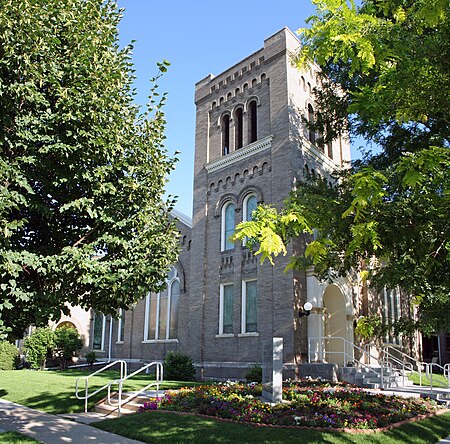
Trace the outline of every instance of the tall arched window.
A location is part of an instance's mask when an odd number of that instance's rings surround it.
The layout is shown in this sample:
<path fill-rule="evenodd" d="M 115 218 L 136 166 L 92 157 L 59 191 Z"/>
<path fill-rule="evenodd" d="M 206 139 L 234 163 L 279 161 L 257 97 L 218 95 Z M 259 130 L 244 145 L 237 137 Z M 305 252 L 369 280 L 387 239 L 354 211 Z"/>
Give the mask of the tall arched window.
<path fill-rule="evenodd" d="M 310 125 L 308 129 L 309 133 L 309 141 L 313 144 L 315 144 L 316 140 L 315 139 L 315 132 L 313 127 L 315 122 L 314 115 L 314 110 L 311 104 L 308 104 L 308 121 L 309 125 Z"/>
<path fill-rule="evenodd" d="M 241 108 L 237 108 L 235 112 L 235 150 L 243 147 L 243 109 Z"/>
<path fill-rule="evenodd" d="M 233 203 L 229 202 L 224 205 L 222 209 L 222 224 L 221 251 L 229 250 L 234 248 L 234 243 L 230 240 L 230 236 L 234 234 L 235 224 L 235 207 Z"/>
<path fill-rule="evenodd" d="M 252 219 L 252 213 L 256 208 L 258 204 L 256 195 L 252 194 L 249 194 L 244 200 L 244 206 L 243 204 L 244 210 L 244 221 L 251 221 Z"/>
<path fill-rule="evenodd" d="M 178 331 L 178 316 L 180 297 L 180 282 L 178 277 L 176 268 L 171 267 L 166 281 L 166 288 L 162 291 L 158 293 L 151 293 L 147 295 L 146 300 L 144 327 L 144 341 L 176 339 Z"/>
<path fill-rule="evenodd" d="M 226 155 L 230 153 L 230 116 L 227 114 L 222 117 L 221 123 L 222 141 L 222 155 Z"/>
<path fill-rule="evenodd" d="M 249 103 L 248 108 L 248 117 L 249 139 L 249 143 L 255 142 L 257 139 L 257 104 L 255 100 L 253 100 Z"/>

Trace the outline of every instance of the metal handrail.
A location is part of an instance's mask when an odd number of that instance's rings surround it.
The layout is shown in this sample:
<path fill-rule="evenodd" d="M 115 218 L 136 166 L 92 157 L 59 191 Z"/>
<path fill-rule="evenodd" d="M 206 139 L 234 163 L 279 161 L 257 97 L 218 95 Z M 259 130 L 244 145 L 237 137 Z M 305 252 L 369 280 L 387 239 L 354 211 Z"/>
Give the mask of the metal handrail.
<path fill-rule="evenodd" d="M 387 365 L 391 365 L 392 369 L 396 369 L 401 368 L 401 374 L 403 385 L 405 387 L 405 377 L 407 370 L 411 375 L 414 371 L 413 364 L 403 361 L 392 354 L 388 352 L 389 346 L 385 346 L 382 351 L 383 364 Z M 407 356 L 403 353 L 399 351 L 400 354 Z M 421 372 L 420 374 L 420 382 L 421 380 Z"/>
<path fill-rule="evenodd" d="M 112 381 L 108 385 L 108 404 L 117 408 L 119 418 L 121 414 L 121 407 L 129 402 L 138 396 L 152 386 L 156 385 L 156 396 L 158 399 L 159 391 L 159 386 L 163 381 L 163 365 L 161 361 L 154 361 L 150 363 L 145 365 L 139 369 L 132 373 L 122 378 Z M 156 370 L 156 381 L 153 381 L 145 386 L 139 390 L 134 392 L 124 399 L 122 399 L 123 390 L 123 386 L 124 382 L 145 370 L 149 370 L 148 369 L 155 364 Z M 118 384 L 118 403 L 113 403 L 111 399 L 111 386 L 116 385 L 114 384 Z"/>
<path fill-rule="evenodd" d="M 404 385 L 405 367 L 407 368 L 410 373 L 410 375 L 414 373 L 414 364 L 417 368 L 417 372 L 419 375 L 419 385 L 422 386 L 422 375 L 423 369 L 427 363 L 422 362 L 407 354 L 397 348 L 399 347 L 385 344 L 383 348 L 383 360 L 385 355 L 386 355 L 402 367 L 403 386 Z M 388 351 L 391 349 L 395 350 L 395 353 L 399 355 L 403 358 L 412 361 L 408 363 L 403 361 Z"/>
<path fill-rule="evenodd" d="M 93 392 L 89 394 L 88 387 L 90 378 L 114 366 L 115 365 L 120 364 L 120 375 L 121 379 L 126 377 L 127 373 L 127 365 L 126 361 L 121 360 L 117 360 L 108 364 L 104 367 L 89 375 L 77 378 L 76 383 L 76 399 L 85 399 L 85 413 L 87 413 L 88 403 L 88 399 L 94 395 L 107 388 L 111 384 L 109 382 L 100 388 Z M 79 394 L 79 381 L 84 379 L 85 383 L 84 392 L 84 396 Z"/>
<path fill-rule="evenodd" d="M 444 364 L 446 365 L 442 366 L 436 363 L 423 363 L 425 364 L 426 372 L 426 377 L 429 381 L 430 383 L 430 390 L 433 391 L 433 367 L 435 367 L 439 368 L 442 372 L 445 378 L 446 375 L 448 380 L 446 387 L 438 382 L 438 387 L 450 388 L 450 371 L 449 373 L 450 368 L 449 364 Z"/>
<path fill-rule="evenodd" d="M 309 347 L 308 348 L 308 362 L 311 362 L 311 340 L 315 339 L 318 340 L 326 340 L 335 339 L 342 340 L 344 344 L 344 352 L 336 352 L 324 351 L 320 350 L 319 353 L 336 354 L 344 354 L 344 362 L 352 362 L 352 363 L 362 367 L 367 368 L 378 374 L 380 376 L 381 384 L 381 388 L 384 388 L 384 369 L 383 362 L 378 358 L 362 348 L 342 337 L 332 336 L 321 336 L 319 337 L 309 337 L 308 340 Z M 368 358 L 369 364 L 362 363 L 354 358 L 354 353 L 355 349 L 361 352 L 364 357 Z M 370 365 L 371 359 L 373 359 L 380 364 L 380 371 L 377 370 Z M 352 354 L 348 354 L 346 345 L 352 348 Z M 388 362 L 386 367 L 392 367 Z"/>

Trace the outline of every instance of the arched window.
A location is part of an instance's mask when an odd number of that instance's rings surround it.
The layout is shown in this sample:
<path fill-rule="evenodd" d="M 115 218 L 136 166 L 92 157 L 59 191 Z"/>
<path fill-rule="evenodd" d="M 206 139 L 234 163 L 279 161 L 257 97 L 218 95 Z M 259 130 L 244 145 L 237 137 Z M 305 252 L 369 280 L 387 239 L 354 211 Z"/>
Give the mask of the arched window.
<path fill-rule="evenodd" d="M 221 247 L 221 251 L 230 250 L 234 248 L 234 243 L 230 240 L 230 236 L 234 235 L 235 223 L 235 207 L 233 203 L 229 202 L 223 206 L 222 211 L 222 215 L 221 222 L 222 226 Z"/>
<path fill-rule="evenodd" d="M 308 132 L 309 141 L 313 144 L 315 144 L 316 140 L 315 139 L 315 132 L 313 127 L 315 122 L 314 114 L 314 110 L 311 104 L 308 104 L 308 121 L 309 125 Z"/>
<path fill-rule="evenodd" d="M 248 108 L 248 117 L 249 139 L 249 143 L 255 142 L 257 139 L 257 104 L 255 100 L 253 100 L 249 103 Z"/>
<path fill-rule="evenodd" d="M 264 72 L 261 76 L 261 82 L 262 82 L 266 79 L 266 75 Z"/>
<path fill-rule="evenodd" d="M 230 116 L 227 114 L 222 117 L 221 125 L 222 141 L 222 155 L 226 155 L 230 153 Z"/>
<path fill-rule="evenodd" d="M 255 87 L 257 84 L 257 80 L 255 77 L 252 81 L 252 87 Z"/>
<path fill-rule="evenodd" d="M 301 86 L 302 86 L 304 91 L 306 91 L 306 82 L 304 76 L 301 76 Z"/>
<path fill-rule="evenodd" d="M 146 300 L 144 328 L 144 341 L 176 339 L 178 331 L 178 315 L 180 299 L 180 282 L 176 268 L 171 267 L 166 280 L 166 288 L 162 291 L 158 293 L 151 293 L 147 295 Z"/>
<path fill-rule="evenodd" d="M 237 108 L 235 112 L 235 118 L 234 116 L 235 122 L 235 150 L 243 147 L 243 109 L 241 108 Z"/>
<path fill-rule="evenodd" d="M 256 195 L 252 194 L 247 195 L 249 196 L 245 196 L 243 208 L 244 206 L 244 211 L 243 218 L 244 216 L 244 221 L 251 221 L 252 219 L 252 214 L 253 212 L 256 208 L 258 204 Z"/>
<path fill-rule="evenodd" d="M 227 95 L 227 102 L 229 99 L 230 101 L 232 97 L 232 93 L 230 91 Z"/>
<path fill-rule="evenodd" d="M 240 93 L 240 89 L 238 88 L 236 88 L 235 92 L 235 96 L 236 96 Z"/>

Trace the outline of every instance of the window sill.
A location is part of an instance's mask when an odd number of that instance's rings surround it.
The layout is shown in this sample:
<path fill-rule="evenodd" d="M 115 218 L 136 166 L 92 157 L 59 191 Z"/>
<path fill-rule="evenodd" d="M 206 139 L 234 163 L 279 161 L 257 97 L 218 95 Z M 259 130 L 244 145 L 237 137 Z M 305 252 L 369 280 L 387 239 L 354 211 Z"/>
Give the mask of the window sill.
<path fill-rule="evenodd" d="M 155 339 L 153 340 L 143 340 L 142 342 L 143 344 L 160 343 L 178 343 L 178 339 Z"/>
<path fill-rule="evenodd" d="M 218 334 L 214 336 L 216 337 L 214 338 L 232 338 L 236 336 L 233 334 Z"/>
<path fill-rule="evenodd" d="M 258 337 L 259 335 L 259 333 L 257 332 L 250 332 L 246 333 L 241 333 L 236 336 L 240 337 Z"/>
<path fill-rule="evenodd" d="M 122 344 L 125 342 L 123 341 L 116 341 L 116 344 Z"/>

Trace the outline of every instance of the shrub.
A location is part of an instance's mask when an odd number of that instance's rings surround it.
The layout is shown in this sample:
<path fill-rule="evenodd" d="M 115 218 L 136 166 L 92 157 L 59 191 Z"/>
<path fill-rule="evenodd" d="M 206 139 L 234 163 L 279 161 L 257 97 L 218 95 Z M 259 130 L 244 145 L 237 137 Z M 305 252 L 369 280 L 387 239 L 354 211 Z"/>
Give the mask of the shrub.
<path fill-rule="evenodd" d="M 19 352 L 16 346 L 10 342 L 4 341 L 0 341 L 0 370 L 11 370 L 16 369 L 19 362 Z"/>
<path fill-rule="evenodd" d="M 76 351 L 80 350 L 83 346 L 83 342 L 78 332 L 75 328 L 71 327 L 64 326 L 55 330 L 55 354 L 59 362 L 61 370 L 65 370 L 72 359 Z"/>
<path fill-rule="evenodd" d="M 55 346 L 55 333 L 50 328 L 46 327 L 47 328 L 37 328 L 24 342 L 24 349 L 26 353 L 26 358 L 31 367 L 37 369 L 44 369 L 47 355 L 52 352 Z"/>
<path fill-rule="evenodd" d="M 95 352 L 93 351 L 89 351 L 85 356 L 86 361 L 88 365 L 92 368 L 94 363 L 96 362 L 97 356 Z"/>
<path fill-rule="evenodd" d="M 260 364 L 255 363 L 250 366 L 244 376 L 247 382 L 251 382 L 262 383 L 262 368 Z"/>
<path fill-rule="evenodd" d="M 164 363 L 164 378 L 168 380 L 179 381 L 192 381 L 195 379 L 195 375 L 196 371 L 191 358 L 187 355 L 177 352 L 168 352 L 165 358 Z"/>

